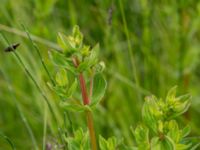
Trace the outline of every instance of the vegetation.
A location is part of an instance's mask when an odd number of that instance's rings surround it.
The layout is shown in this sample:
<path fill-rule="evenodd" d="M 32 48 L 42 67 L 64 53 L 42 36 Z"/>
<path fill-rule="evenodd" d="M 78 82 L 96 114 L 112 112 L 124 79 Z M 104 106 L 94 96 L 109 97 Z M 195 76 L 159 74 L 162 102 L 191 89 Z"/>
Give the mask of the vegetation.
<path fill-rule="evenodd" d="M 0 149 L 45 149 L 94 150 L 98 149 L 103 150 L 146 150 L 150 149 L 161 150 L 186 150 L 197 149 L 199 145 L 199 95 L 198 78 L 199 54 L 199 27 L 200 3 L 195 1 L 186 1 L 150 2 L 145 0 L 117 1 L 79 1 L 34 0 L 27 1 L 19 0 L 16 4 L 15 0 L 2 0 L 0 8 L 1 12 L 0 17 L 1 21 L 0 26 L 1 37 L 0 70 Z M 178 84 L 178 98 L 176 94 L 176 86 L 166 93 L 169 88 Z M 154 95 L 167 98 L 158 98 Z M 76 24 L 80 25 L 80 28 Z"/>

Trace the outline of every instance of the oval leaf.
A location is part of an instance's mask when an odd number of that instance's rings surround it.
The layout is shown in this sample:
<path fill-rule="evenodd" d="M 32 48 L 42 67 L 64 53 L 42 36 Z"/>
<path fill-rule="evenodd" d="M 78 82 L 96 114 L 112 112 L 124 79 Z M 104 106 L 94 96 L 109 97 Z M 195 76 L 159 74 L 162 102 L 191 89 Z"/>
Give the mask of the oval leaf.
<path fill-rule="evenodd" d="M 107 84 L 102 74 L 99 73 L 94 76 L 93 85 L 93 91 L 91 100 L 92 100 L 91 106 L 93 106 L 99 103 L 103 96 L 104 96 Z"/>

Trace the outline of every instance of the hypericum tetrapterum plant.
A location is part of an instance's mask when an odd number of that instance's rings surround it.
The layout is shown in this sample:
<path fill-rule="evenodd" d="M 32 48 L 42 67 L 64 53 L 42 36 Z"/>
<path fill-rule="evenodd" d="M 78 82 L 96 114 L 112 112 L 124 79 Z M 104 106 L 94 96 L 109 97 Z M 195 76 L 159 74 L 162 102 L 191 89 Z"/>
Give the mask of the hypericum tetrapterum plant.
<path fill-rule="evenodd" d="M 72 150 L 95 150 L 99 147 L 97 145 L 95 132 L 93 123 L 92 112 L 95 107 L 101 100 L 105 92 L 106 86 L 106 82 L 102 75 L 102 72 L 105 66 L 103 62 L 99 62 L 98 59 L 99 46 L 98 44 L 91 48 L 90 46 L 83 44 L 83 36 L 76 25 L 71 36 L 66 36 L 60 33 L 58 35 L 58 43 L 62 51 L 58 52 L 51 52 L 50 56 L 53 62 L 57 67 L 57 72 L 55 76 L 55 82 L 47 83 L 51 88 L 61 99 L 61 106 L 68 110 L 79 112 L 85 112 L 87 120 L 88 131 L 84 132 L 81 127 L 74 132 L 73 136 L 68 136 L 64 135 L 65 142 L 67 143 L 67 149 Z M 153 96 L 146 97 L 142 110 L 142 123 L 138 125 L 135 129 L 131 128 L 134 135 L 137 147 L 126 146 L 123 141 L 113 137 L 106 139 L 99 135 L 99 146 L 100 150 L 195 150 L 200 144 L 197 137 L 187 137 L 191 131 L 189 126 L 179 128 L 177 118 L 189 109 L 191 96 L 189 94 L 176 97 L 176 87 L 173 87 L 168 93 L 165 99 L 158 99 L 157 97 Z M 14 48 L 12 45 L 7 48 L 9 52 L 14 52 Z M 16 54 L 17 57 L 24 67 L 23 63 L 18 55 Z M 76 88 L 80 85 L 80 91 Z M 82 102 L 79 100 L 82 96 Z"/>
<path fill-rule="evenodd" d="M 177 121 L 177 117 L 181 115 L 187 111 L 190 105 L 190 102 L 191 96 L 187 94 L 188 95 L 184 95 L 177 97 L 176 96 L 176 87 L 173 87 L 168 93 L 165 99 L 158 99 L 157 97 L 153 96 L 146 97 L 142 110 L 142 114 L 143 122 L 139 125 L 136 128 L 133 132 L 134 135 L 138 146 L 136 149 L 141 150 L 193 150 L 197 148 L 199 144 L 200 143 L 193 143 L 192 138 L 185 137 L 190 133 L 190 128 L 188 125 L 184 128 L 180 128 Z"/>
<path fill-rule="evenodd" d="M 105 93 L 106 83 L 102 75 L 102 71 L 105 67 L 104 63 L 98 61 L 99 44 L 97 44 L 93 47 L 83 44 L 83 36 L 77 25 L 73 29 L 72 35 L 68 36 L 60 33 L 58 35 L 58 43 L 62 50 L 61 52 L 54 52 L 50 53 L 51 59 L 58 69 L 55 79 L 56 83 L 55 85 L 48 83 L 51 88 L 59 95 L 62 101 L 61 106 L 68 110 L 79 112 L 85 112 L 89 134 L 81 129 L 81 128 L 75 132 L 73 137 L 65 137 L 69 150 L 96 150 L 98 146 L 97 145 L 95 132 L 93 122 L 92 112 L 95 107 L 100 101 Z M 178 124 L 176 118 L 186 112 L 190 105 L 190 95 L 185 95 L 176 97 L 176 86 L 168 92 L 167 97 L 163 100 L 153 96 L 146 97 L 142 110 L 142 114 L 143 122 L 137 126 L 135 130 L 132 130 L 136 140 L 137 147 L 131 147 L 125 146 L 123 142 L 118 140 L 114 137 L 106 139 L 99 135 L 99 148 L 102 150 L 171 150 L 191 150 L 197 149 L 198 143 L 194 144 L 191 140 L 191 138 L 185 138 L 190 132 L 190 127 L 188 126 L 180 129 Z M 78 93 L 77 86 L 81 89 Z M 79 100 L 82 96 L 82 102 Z"/>
<path fill-rule="evenodd" d="M 57 40 L 59 45 L 62 50 L 61 52 L 53 52 L 49 54 L 53 62 L 57 67 L 58 71 L 55 77 L 56 83 L 55 85 L 48 83 L 49 85 L 60 97 L 62 99 L 61 106 L 68 110 L 77 111 L 81 111 L 86 113 L 87 124 L 89 132 L 90 141 L 92 150 L 97 150 L 96 137 L 93 122 L 92 111 L 102 98 L 104 94 L 106 87 L 106 82 L 103 77 L 101 73 L 105 66 L 103 62 L 98 62 L 99 44 L 97 44 L 93 47 L 88 46 L 83 43 L 83 35 L 80 31 L 78 26 L 75 26 L 73 29 L 72 35 L 67 36 L 61 33 L 58 34 Z M 79 93 L 77 95 L 77 86 L 80 86 L 81 91 L 80 91 L 82 99 L 82 104 L 78 98 L 80 98 Z M 67 140 L 68 142 L 74 140 Z M 81 133 L 79 130 L 77 133 Z M 78 149 L 82 147 L 76 147 Z"/>

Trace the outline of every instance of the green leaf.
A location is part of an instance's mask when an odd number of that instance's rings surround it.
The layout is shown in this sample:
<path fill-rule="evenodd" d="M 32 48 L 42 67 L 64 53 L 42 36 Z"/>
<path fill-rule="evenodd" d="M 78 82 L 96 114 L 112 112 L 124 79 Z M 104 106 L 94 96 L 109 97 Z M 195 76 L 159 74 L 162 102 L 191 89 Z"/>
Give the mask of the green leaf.
<path fill-rule="evenodd" d="M 60 86 L 66 86 L 68 83 L 67 73 L 65 69 L 61 69 L 57 72 L 56 77 L 56 83 Z"/>
<path fill-rule="evenodd" d="M 115 137 L 111 137 L 107 139 L 109 140 L 104 139 L 100 134 L 99 139 L 100 150 L 116 150 L 117 141 Z"/>
<path fill-rule="evenodd" d="M 49 82 L 47 82 L 47 84 L 50 88 L 52 90 L 64 101 L 66 100 L 66 89 L 67 87 L 66 86 L 62 87 L 63 86 L 56 86 L 58 85 L 54 86 Z"/>
<path fill-rule="evenodd" d="M 54 87 L 53 88 L 53 89 L 60 98 L 64 101 L 69 97 L 66 97 L 66 95 L 67 87 L 64 87 L 56 86 Z"/>
<path fill-rule="evenodd" d="M 190 106 L 191 102 L 190 98 L 192 97 L 189 95 L 183 95 L 185 96 L 178 97 L 172 108 L 174 113 L 170 116 L 170 118 L 174 118 L 186 112 Z"/>
<path fill-rule="evenodd" d="M 81 104 L 80 102 L 79 104 L 77 100 L 71 100 L 66 102 L 62 102 L 61 101 L 60 106 L 67 110 L 75 112 L 78 112 L 91 111 L 91 110 L 90 106 Z"/>
<path fill-rule="evenodd" d="M 157 103 L 158 100 L 157 99 L 155 96 L 150 96 L 145 98 L 145 102 L 142 109 L 142 114 L 143 120 L 148 127 L 154 131 L 154 133 L 157 133 L 158 125 L 158 120 L 160 120 L 162 116 L 162 111 L 160 109 L 158 104 Z"/>
<path fill-rule="evenodd" d="M 64 34 L 60 33 L 58 33 L 57 38 L 57 42 L 60 47 L 61 48 L 65 51 L 66 50 L 70 47 L 69 46 L 66 42 L 67 42 L 67 38 Z"/>
<path fill-rule="evenodd" d="M 93 66 L 97 64 L 98 60 L 99 47 L 99 43 L 98 45 L 97 43 L 91 51 L 89 56 L 85 58 L 83 62 L 81 62 L 77 69 L 79 72 L 83 72 L 83 71 L 88 69 Z"/>
<path fill-rule="evenodd" d="M 83 57 L 85 57 L 89 55 L 90 53 L 90 46 L 86 45 L 84 45 L 81 50 L 81 53 Z"/>
<path fill-rule="evenodd" d="M 165 114 L 168 119 L 171 119 L 176 117 L 182 114 L 187 111 L 190 105 L 190 102 L 191 96 L 188 94 L 177 97 L 176 96 L 176 86 L 171 89 L 170 90 L 167 95 L 166 101 Z M 167 116 L 171 116 L 169 117 Z"/>
<path fill-rule="evenodd" d="M 106 139 L 104 139 L 100 134 L 99 139 L 99 145 L 101 150 L 107 150 L 107 143 Z"/>
<path fill-rule="evenodd" d="M 178 143 L 179 142 L 181 137 L 180 138 L 181 135 L 180 134 L 178 125 L 176 121 L 175 120 L 171 120 L 164 125 L 168 127 L 167 128 L 168 131 L 167 136 L 168 136 L 176 143 Z"/>
<path fill-rule="evenodd" d="M 63 48 L 64 54 L 66 54 L 67 56 L 71 56 L 75 51 L 76 53 L 76 50 L 74 40 L 73 38 L 69 36 L 65 36 L 64 34 L 60 33 L 58 33 L 57 40 L 58 44 L 61 48 L 62 50 Z"/>
<path fill-rule="evenodd" d="M 118 140 L 114 137 L 110 137 L 110 139 L 109 137 L 107 141 L 108 143 L 109 150 L 113 149 L 114 150 L 116 149 L 117 141 Z"/>
<path fill-rule="evenodd" d="M 65 138 L 65 140 L 67 143 L 68 149 L 71 150 L 90 150 L 90 146 L 88 132 L 84 133 L 82 129 L 80 128 L 79 130 L 75 131 L 74 135 L 73 137 L 69 137 Z"/>
<path fill-rule="evenodd" d="M 191 128 L 188 124 L 186 127 L 182 129 L 181 134 L 182 138 L 186 137 L 187 136 L 188 136 L 191 131 Z"/>
<path fill-rule="evenodd" d="M 170 90 L 169 90 L 166 98 L 166 102 L 169 103 L 173 103 L 175 99 L 176 94 L 177 86 L 172 87 Z"/>
<path fill-rule="evenodd" d="M 191 99 L 191 95 L 189 94 L 184 94 L 186 95 L 182 95 L 178 97 L 177 96 L 177 101 L 182 102 L 189 101 Z"/>
<path fill-rule="evenodd" d="M 77 88 L 78 83 L 76 78 L 75 80 L 72 84 L 67 91 L 66 97 L 71 97 L 73 93 L 74 93 Z"/>
<path fill-rule="evenodd" d="M 103 72 L 105 68 L 106 67 L 104 62 L 102 61 L 100 62 L 96 65 L 95 66 L 95 71 L 99 73 Z"/>
<path fill-rule="evenodd" d="M 92 89 L 93 87 L 92 91 L 93 89 L 91 100 L 91 106 L 94 106 L 98 104 L 104 95 L 105 93 L 107 84 L 106 81 L 101 73 L 97 73 L 99 74 L 95 74 L 93 81 L 93 85 Z"/>
<path fill-rule="evenodd" d="M 83 35 L 80 31 L 79 26 L 75 25 L 73 29 L 73 37 L 75 42 L 75 46 L 76 48 L 80 48 L 82 46 L 83 36 Z"/>
<path fill-rule="evenodd" d="M 189 150 L 190 145 L 189 147 L 189 145 L 181 144 L 175 144 L 176 150 Z"/>
<path fill-rule="evenodd" d="M 188 147 L 188 150 L 196 150 L 200 145 L 200 141 L 199 143 L 200 139 L 199 137 L 188 137 L 181 140 L 182 145 L 183 144 L 188 145 L 189 149 Z"/>
<path fill-rule="evenodd" d="M 164 125 L 163 121 L 159 120 L 158 121 L 158 132 L 163 132 L 164 128 Z"/>
<path fill-rule="evenodd" d="M 63 54 L 56 52 L 53 52 L 49 53 L 49 54 L 52 61 L 56 66 L 64 68 L 74 73 L 76 73 L 76 69 L 73 64 L 70 58 L 65 57 Z"/>
<path fill-rule="evenodd" d="M 175 150 L 175 145 L 173 141 L 173 140 L 166 136 L 164 136 L 164 139 L 159 139 L 161 138 L 157 137 L 152 138 L 151 143 L 151 149 L 154 150 Z"/>
<path fill-rule="evenodd" d="M 136 142 L 138 146 L 138 150 L 149 150 L 150 146 L 149 141 L 149 129 L 146 127 L 142 125 L 138 125 L 135 130 L 134 132 L 133 130 L 134 137 L 135 135 Z"/>
<path fill-rule="evenodd" d="M 75 79 L 73 83 L 72 83 L 70 87 L 68 83 L 67 85 L 62 83 L 62 84 L 60 83 L 54 86 L 50 83 L 48 81 L 47 85 L 55 92 L 56 92 L 57 95 L 64 101 L 65 101 L 73 95 L 76 90 L 77 86 L 78 82 L 77 84 L 77 79 Z M 61 77 L 57 77 L 57 82 L 61 82 L 64 80 L 59 81 L 59 79 L 63 79 Z"/>

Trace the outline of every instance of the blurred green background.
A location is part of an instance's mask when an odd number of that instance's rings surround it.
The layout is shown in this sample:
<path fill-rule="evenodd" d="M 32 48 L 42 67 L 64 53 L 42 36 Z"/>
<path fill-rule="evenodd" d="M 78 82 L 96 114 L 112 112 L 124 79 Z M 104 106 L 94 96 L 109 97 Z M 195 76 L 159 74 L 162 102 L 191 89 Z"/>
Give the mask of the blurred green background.
<path fill-rule="evenodd" d="M 169 88 L 177 84 L 179 94 L 189 93 L 193 96 L 192 101 L 192 105 L 187 113 L 180 120 L 181 123 L 188 123 L 192 126 L 192 135 L 200 135 L 200 121 L 199 117 L 200 113 L 200 9 L 200 2 L 195 0 L 162 0 L 158 1 L 148 0 L 81 0 L 0 0 L 0 30 L 7 38 L 12 43 L 19 43 L 21 44 L 17 51 L 28 69 L 49 99 L 61 127 L 64 126 L 64 112 L 59 105 L 59 100 L 52 91 L 47 88 L 46 83 L 49 79 L 43 67 L 36 51 L 27 36 L 22 26 L 22 23 L 29 30 L 30 34 L 35 35 L 34 41 L 39 47 L 44 61 L 52 75 L 55 73 L 55 69 L 48 57 L 48 50 L 55 50 L 56 45 L 56 36 L 58 32 L 63 32 L 69 34 L 73 26 L 78 24 L 84 34 L 86 43 L 93 45 L 99 41 L 101 47 L 100 58 L 106 63 L 105 75 L 108 82 L 108 86 L 106 94 L 94 115 L 95 119 L 95 126 L 97 133 L 107 137 L 114 135 L 120 138 L 124 138 L 125 142 L 130 145 L 134 145 L 134 139 L 130 130 L 130 126 L 135 127 L 137 123 L 141 121 L 141 108 L 145 96 L 153 94 L 159 97 L 164 97 Z M 16 148 L 21 150 L 38 148 L 42 149 L 44 143 L 50 143 L 59 147 L 59 136 L 57 128 L 53 119 L 41 94 L 25 72 L 24 69 L 14 55 L 10 53 L 6 53 L 2 50 L 8 45 L 1 35 L 0 40 L 0 150 L 5 150 L 10 149 L 8 142 L 2 135 L 7 136 L 14 144 Z M 86 129 L 86 123 L 83 114 L 68 113 L 67 126 L 70 126 L 69 117 L 75 129 L 81 124 L 84 129 Z"/>

